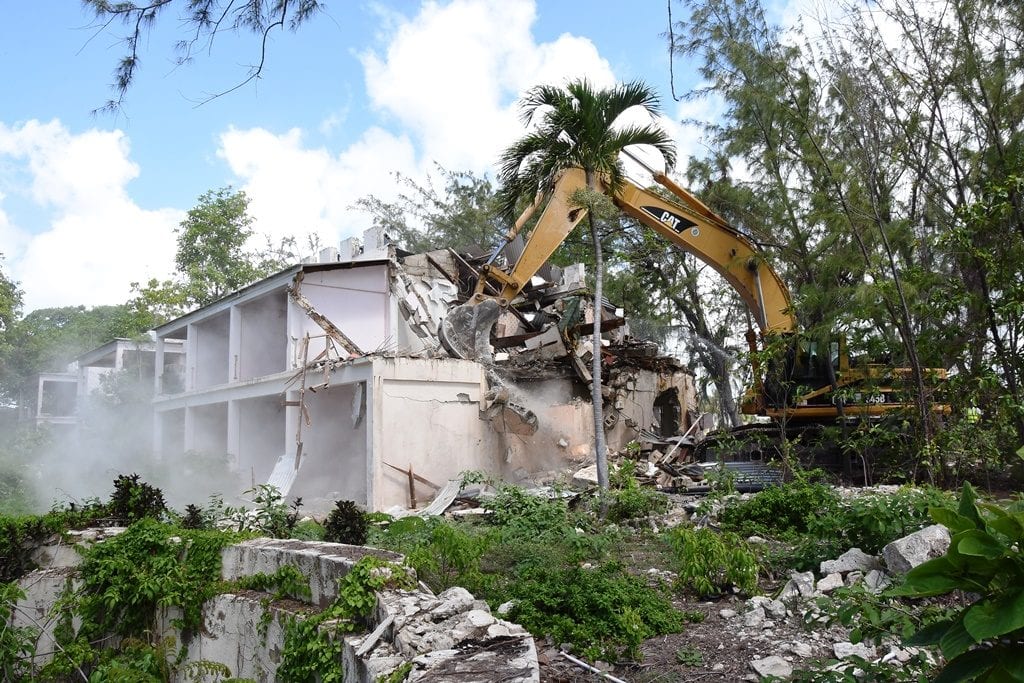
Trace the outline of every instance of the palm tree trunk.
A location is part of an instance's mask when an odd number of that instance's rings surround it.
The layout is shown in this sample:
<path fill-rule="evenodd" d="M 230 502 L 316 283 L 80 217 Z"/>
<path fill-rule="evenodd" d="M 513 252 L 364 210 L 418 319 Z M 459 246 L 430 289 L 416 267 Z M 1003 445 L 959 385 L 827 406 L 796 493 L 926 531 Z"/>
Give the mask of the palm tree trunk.
<path fill-rule="evenodd" d="M 609 476 L 603 412 L 601 327 L 603 307 L 603 260 L 600 239 L 592 210 L 588 215 L 594 253 L 595 277 L 594 293 L 593 352 L 591 372 L 592 380 L 591 384 L 595 435 L 594 440 L 598 484 L 601 491 L 606 491 L 609 487 Z"/>

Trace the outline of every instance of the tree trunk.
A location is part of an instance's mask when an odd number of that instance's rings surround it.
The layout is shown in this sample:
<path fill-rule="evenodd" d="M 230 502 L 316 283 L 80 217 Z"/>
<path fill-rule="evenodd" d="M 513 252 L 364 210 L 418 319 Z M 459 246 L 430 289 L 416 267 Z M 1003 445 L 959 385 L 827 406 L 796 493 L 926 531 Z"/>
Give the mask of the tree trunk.
<path fill-rule="evenodd" d="M 601 334 L 603 286 L 603 258 L 597 226 L 591 210 L 588 216 L 594 254 L 595 281 L 594 290 L 593 352 L 591 371 L 592 379 L 591 384 L 595 435 L 594 440 L 598 484 L 601 491 L 606 491 L 609 487 L 609 478 L 607 453 L 604 429 L 602 378 L 602 355 Z"/>

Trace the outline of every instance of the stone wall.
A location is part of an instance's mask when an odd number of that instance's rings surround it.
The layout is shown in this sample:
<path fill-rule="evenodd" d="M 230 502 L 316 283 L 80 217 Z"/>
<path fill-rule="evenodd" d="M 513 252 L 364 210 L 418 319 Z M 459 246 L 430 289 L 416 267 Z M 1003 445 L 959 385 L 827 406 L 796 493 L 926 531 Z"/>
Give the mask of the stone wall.
<path fill-rule="evenodd" d="M 378 595 L 377 606 L 370 620 L 370 632 L 344 636 L 340 645 L 346 683 L 372 683 L 410 661 L 414 665 L 406 681 L 540 681 L 534 640 L 523 628 L 492 616 L 486 604 L 459 587 L 435 596 L 422 582 L 416 591 L 388 590 Z M 387 551 L 341 544 L 260 538 L 224 548 L 222 555 L 222 578 L 229 580 L 260 573 L 271 574 L 286 565 L 294 566 L 310 580 L 311 596 L 307 604 L 285 601 L 264 607 L 265 595 L 249 591 L 217 595 L 204 605 L 202 629 L 188 641 L 185 663 L 205 661 L 226 665 L 235 677 L 273 682 L 284 644 L 284 626 L 290 618 L 298 618 L 332 602 L 337 596 L 337 581 L 368 553 L 390 561 L 401 561 L 401 556 Z M 79 555 L 64 541 L 40 549 L 35 557 L 48 565 L 23 577 L 19 582 L 27 597 L 19 603 L 13 625 L 38 627 L 42 632 L 39 642 L 37 665 L 49 660 L 54 653 L 52 607 L 61 594 L 73 584 Z M 170 625 L 177 614 L 170 609 L 159 616 L 160 637 L 171 636 L 180 644 L 182 635 Z M 83 543 L 102 541 L 102 535 L 91 530 L 71 540 Z"/>

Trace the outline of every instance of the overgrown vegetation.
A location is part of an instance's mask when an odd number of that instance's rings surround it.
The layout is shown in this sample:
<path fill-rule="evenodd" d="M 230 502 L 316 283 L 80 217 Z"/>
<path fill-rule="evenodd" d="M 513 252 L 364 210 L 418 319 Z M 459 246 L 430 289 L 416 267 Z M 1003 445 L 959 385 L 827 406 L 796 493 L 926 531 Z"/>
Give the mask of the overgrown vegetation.
<path fill-rule="evenodd" d="M 369 529 L 369 524 L 364 513 L 352 500 L 340 500 L 335 502 L 335 507 L 328 515 L 325 521 L 323 539 L 327 541 L 357 545 L 363 545 L 366 541 Z"/>

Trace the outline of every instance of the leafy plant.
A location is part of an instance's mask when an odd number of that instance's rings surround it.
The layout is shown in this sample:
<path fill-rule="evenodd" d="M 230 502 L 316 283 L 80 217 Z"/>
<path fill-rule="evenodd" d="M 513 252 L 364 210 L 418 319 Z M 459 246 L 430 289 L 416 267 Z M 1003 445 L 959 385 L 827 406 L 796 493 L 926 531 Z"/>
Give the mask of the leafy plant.
<path fill-rule="evenodd" d="M 150 629 L 158 607 L 176 606 L 181 608 L 183 617 L 175 624 L 187 631 L 198 627 L 201 619 L 201 604 L 215 594 L 220 577 L 221 549 L 239 538 L 235 535 L 221 532 L 177 529 L 147 518 L 134 523 L 124 533 L 87 549 L 81 569 L 82 585 L 74 600 L 74 609 L 83 620 L 82 633 L 85 637 L 101 636 L 111 633 L 127 636 L 138 636 Z"/>
<path fill-rule="evenodd" d="M 701 651 L 693 647 L 685 646 L 678 649 L 675 656 L 677 663 L 687 666 L 703 666 L 704 660 Z"/>
<path fill-rule="evenodd" d="M 633 461 L 627 460 L 614 470 L 611 477 L 610 504 L 608 508 L 607 519 L 614 522 L 643 518 L 666 511 L 668 507 L 668 498 L 663 494 L 649 487 L 641 487 L 635 476 L 635 465 Z"/>
<path fill-rule="evenodd" d="M 832 487 L 814 479 L 814 473 L 800 475 L 793 481 L 766 488 L 747 501 L 726 506 L 719 514 L 719 521 L 725 529 L 747 535 L 759 534 L 768 535 L 789 531 L 806 532 L 817 516 L 836 507 L 840 501 Z"/>
<path fill-rule="evenodd" d="M 674 552 L 679 586 L 692 591 L 703 597 L 723 594 L 735 588 L 744 594 L 753 595 L 757 589 L 759 566 L 755 555 L 739 537 L 728 532 L 720 534 L 710 529 L 694 529 L 681 526 L 666 531 L 666 540 Z"/>
<path fill-rule="evenodd" d="M 332 542 L 344 543 L 354 545 L 365 545 L 368 536 L 369 524 L 362 510 L 352 500 L 338 500 L 335 504 L 335 508 L 329 513 L 324 525 L 324 540 Z"/>
<path fill-rule="evenodd" d="M 16 583 L 0 583 L 0 679 L 7 681 L 20 680 L 31 672 L 30 662 L 35 650 L 35 646 L 38 630 L 30 627 L 16 627 L 11 622 L 17 601 L 25 598 L 25 594 Z"/>
<path fill-rule="evenodd" d="M 406 569 L 373 556 L 365 556 L 339 581 L 339 595 L 330 606 L 318 614 L 303 618 L 292 618 L 286 623 L 282 656 L 277 672 L 278 679 L 295 683 L 317 682 L 322 683 L 340 683 L 343 679 L 340 644 L 335 640 L 338 635 L 351 632 L 371 613 L 376 604 L 376 592 L 388 587 L 410 589 L 415 586 L 416 580 Z"/>
<path fill-rule="evenodd" d="M 515 602 L 510 617 L 536 635 L 550 636 L 557 642 L 569 642 L 587 658 L 614 661 L 620 658 L 638 659 L 640 645 L 645 639 L 658 635 L 677 632 L 684 626 L 684 615 L 675 609 L 666 597 L 651 589 L 640 579 L 629 574 L 618 563 L 606 563 L 592 569 L 576 566 L 553 569 L 549 567 L 532 566 L 523 572 L 511 587 L 511 596 Z"/>
<path fill-rule="evenodd" d="M 926 562 L 908 572 L 902 585 L 892 594 L 916 597 L 941 595 L 961 590 L 974 598 L 953 616 L 921 629 L 908 642 L 914 645 L 938 646 L 947 663 L 936 681 L 1003 680 L 1020 680 L 1024 675 L 1024 510 L 1019 503 L 1006 507 L 978 502 L 973 488 L 965 482 L 957 510 L 934 508 L 930 512 L 935 521 L 946 526 L 952 534 L 950 546 L 945 555 Z"/>
<path fill-rule="evenodd" d="M 298 521 L 302 498 L 296 498 L 291 505 L 287 505 L 278 488 L 268 484 L 261 484 L 243 493 L 251 496 L 254 507 L 250 510 L 244 506 L 224 508 L 224 514 L 233 524 L 237 531 L 251 531 L 267 534 L 276 538 L 289 538 Z"/>
<path fill-rule="evenodd" d="M 110 515 L 116 520 L 129 524 L 146 517 L 159 519 L 167 510 L 162 491 L 141 480 L 139 475 L 134 473 L 130 475 L 118 475 L 114 482 L 114 490 L 108 506 Z"/>

